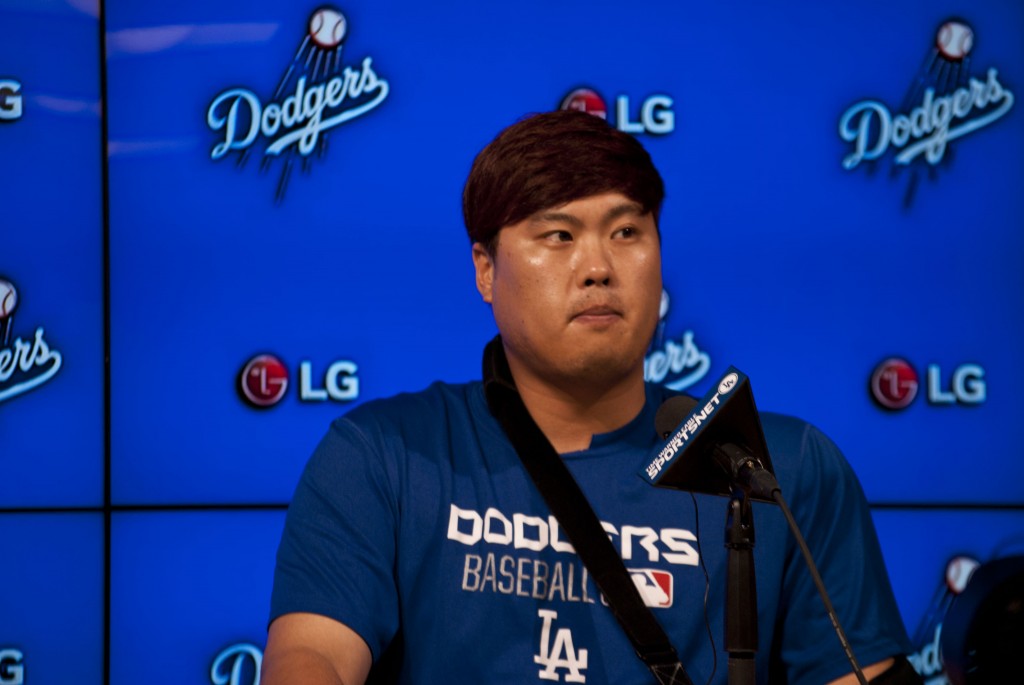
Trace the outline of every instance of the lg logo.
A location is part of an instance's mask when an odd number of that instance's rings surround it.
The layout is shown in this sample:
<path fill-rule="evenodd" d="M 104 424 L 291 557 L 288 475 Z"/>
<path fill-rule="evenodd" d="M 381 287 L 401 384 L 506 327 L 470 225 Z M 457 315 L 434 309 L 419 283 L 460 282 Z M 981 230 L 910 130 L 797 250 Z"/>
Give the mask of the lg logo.
<path fill-rule="evenodd" d="M 620 131 L 633 134 L 666 134 L 674 131 L 673 99 L 667 95 L 660 94 L 647 97 L 640 106 L 637 119 L 633 121 L 629 97 L 625 95 L 617 96 L 615 103 L 616 110 L 614 123 Z M 583 111 L 608 120 L 608 110 L 604 100 L 597 92 L 589 88 L 579 88 L 569 93 L 561 102 L 560 109 Z"/>
<path fill-rule="evenodd" d="M 277 404 L 284 398 L 289 386 L 289 370 L 279 358 L 271 354 L 260 354 L 249 360 L 240 371 L 237 381 L 239 394 L 247 404 L 256 408 L 268 408 Z M 358 399 L 359 392 L 358 367 L 353 361 L 339 360 L 329 365 L 321 382 L 314 384 L 313 363 L 307 359 L 299 363 L 299 400 L 306 402 L 322 402 L 330 400 L 342 402 Z"/>
<path fill-rule="evenodd" d="M 19 649 L 0 649 L 0 684 L 7 685 L 21 685 L 24 681 L 24 675 L 23 654 Z"/>
<path fill-rule="evenodd" d="M 943 372 L 938 364 L 931 364 L 927 366 L 925 385 L 928 403 L 934 405 L 981 405 L 986 399 L 985 370 L 977 364 L 964 364 L 957 367 L 950 376 L 948 383 L 943 381 Z M 910 405 L 918 394 L 921 384 L 918 372 L 903 358 L 889 358 L 880 363 L 873 371 L 870 381 L 870 394 L 881 407 L 891 410 L 901 410 Z"/>
<path fill-rule="evenodd" d="M 0 122 L 5 121 L 13 121 L 21 118 L 23 111 L 21 89 L 21 85 L 18 81 L 10 79 L 0 79 Z"/>

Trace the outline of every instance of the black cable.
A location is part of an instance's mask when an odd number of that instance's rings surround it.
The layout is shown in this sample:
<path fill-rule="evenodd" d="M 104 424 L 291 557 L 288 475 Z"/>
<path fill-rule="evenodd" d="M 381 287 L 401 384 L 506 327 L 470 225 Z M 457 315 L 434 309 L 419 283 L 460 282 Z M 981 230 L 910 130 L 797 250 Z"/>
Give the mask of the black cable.
<path fill-rule="evenodd" d="M 809 549 L 780 490 L 776 488 L 771 495 L 780 508 L 799 546 L 813 581 L 823 602 L 824 606 L 845 653 L 852 666 L 860 685 L 869 685 L 853 653 L 847 638 L 841 626 Z"/>
<path fill-rule="evenodd" d="M 711 651 L 713 659 L 713 664 L 711 673 L 708 678 L 706 685 L 710 685 L 717 671 L 717 648 L 713 636 L 713 632 L 710 625 L 708 610 L 708 604 L 710 584 L 710 579 L 701 547 L 701 538 L 699 522 L 699 507 L 694 491 L 689 491 L 694 505 L 694 516 L 696 533 L 695 535 L 699 562 L 705 578 L 705 586 L 703 603 L 705 627 L 711 646 Z"/>

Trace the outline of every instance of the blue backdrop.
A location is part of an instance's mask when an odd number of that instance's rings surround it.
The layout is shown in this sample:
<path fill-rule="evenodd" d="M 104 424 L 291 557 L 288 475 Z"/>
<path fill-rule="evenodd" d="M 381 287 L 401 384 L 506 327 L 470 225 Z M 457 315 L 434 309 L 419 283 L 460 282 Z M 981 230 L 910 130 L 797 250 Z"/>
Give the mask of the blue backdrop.
<path fill-rule="evenodd" d="M 926 618 L 950 557 L 964 552 L 982 560 L 1023 548 L 1024 486 L 1010 475 L 1024 432 L 1011 391 L 1024 381 L 1019 342 L 1024 331 L 1023 128 L 1016 96 L 1024 75 L 1024 5 L 1014 0 L 862 2 L 852 5 L 790 1 L 711 3 L 520 2 L 511 4 L 378 2 L 317 3 L 0 0 L 5 37 L 0 46 L 0 338 L 0 538 L 24 554 L 25 565 L 0 565 L 0 671 L 18 663 L 29 683 L 65 683 L 55 646 L 83 654 L 80 682 L 210 682 L 236 658 L 252 671 L 263 641 L 273 558 L 284 510 L 303 464 L 332 418 L 364 400 L 423 387 L 436 378 L 457 381 L 477 378 L 481 348 L 496 330 L 476 291 L 460 207 L 461 187 L 474 155 L 497 131 L 528 112 L 582 106 L 640 137 L 664 175 L 668 193 L 662 216 L 666 306 L 649 358 L 648 377 L 700 395 L 732 363 L 750 376 L 759 407 L 802 416 L 820 426 L 845 450 L 871 501 L 902 613 L 911 633 Z M 156 669 L 156 644 L 173 646 L 174 659 Z"/>

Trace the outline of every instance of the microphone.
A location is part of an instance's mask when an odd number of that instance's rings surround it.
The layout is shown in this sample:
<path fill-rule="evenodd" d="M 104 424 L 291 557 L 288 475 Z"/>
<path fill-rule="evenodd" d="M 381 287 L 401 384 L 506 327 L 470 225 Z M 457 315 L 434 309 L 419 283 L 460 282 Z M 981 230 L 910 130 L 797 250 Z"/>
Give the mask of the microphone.
<path fill-rule="evenodd" d="M 662 439 L 667 439 L 676 427 L 681 424 L 686 417 L 698 403 L 697 399 L 688 395 L 678 395 L 669 398 L 657 410 L 655 418 L 655 427 L 658 434 Z"/>
<path fill-rule="evenodd" d="M 839 621 L 808 547 L 774 477 L 774 471 L 748 377 L 731 365 L 716 385 L 700 401 L 688 396 L 675 396 L 664 402 L 655 415 L 655 429 L 665 441 L 640 474 L 653 486 L 730 497 L 725 545 L 729 548 L 726 597 L 726 650 L 730 655 L 730 683 L 734 674 L 738 680 L 754 683 L 752 654 L 757 650 L 756 589 L 753 577 L 753 521 L 748 500 L 758 500 L 778 505 L 797 543 L 838 638 L 860 684 L 868 685 Z"/>
<path fill-rule="evenodd" d="M 752 393 L 748 377 L 734 367 L 730 367 L 716 385 L 700 401 L 685 395 L 672 397 L 659 408 L 655 420 L 655 428 L 666 441 L 641 473 L 652 485 L 730 497 L 734 484 L 742 488 L 753 499 L 775 504 L 774 492 L 779 490 Z"/>

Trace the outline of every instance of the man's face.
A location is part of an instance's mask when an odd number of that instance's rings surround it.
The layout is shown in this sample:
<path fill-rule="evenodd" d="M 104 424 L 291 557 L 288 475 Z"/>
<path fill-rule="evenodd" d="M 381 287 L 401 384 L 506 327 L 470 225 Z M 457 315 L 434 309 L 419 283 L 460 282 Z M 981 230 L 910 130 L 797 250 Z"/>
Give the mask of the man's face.
<path fill-rule="evenodd" d="M 473 249 L 478 288 L 485 301 L 490 303 L 517 381 L 525 374 L 544 383 L 597 388 L 619 382 L 630 374 L 641 374 L 643 359 L 658 319 L 662 287 L 660 243 L 653 215 L 641 213 L 640 205 L 619 193 L 604 193 L 541 211 L 521 222 L 502 228 L 493 259 L 479 242 Z"/>

